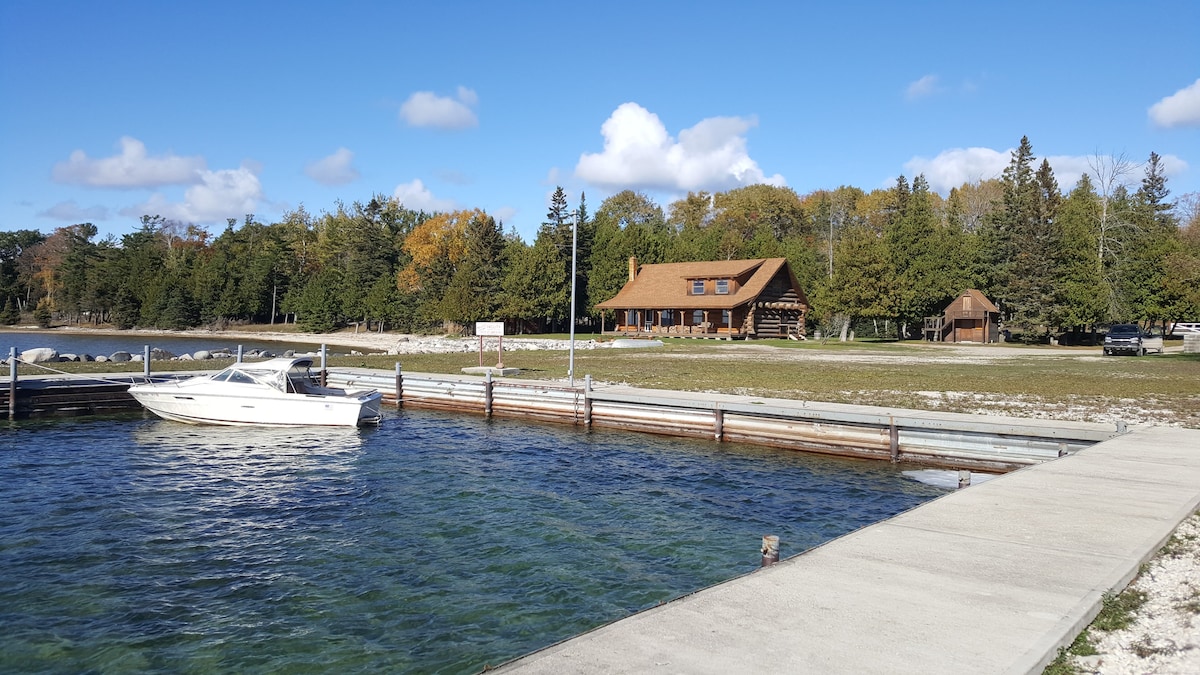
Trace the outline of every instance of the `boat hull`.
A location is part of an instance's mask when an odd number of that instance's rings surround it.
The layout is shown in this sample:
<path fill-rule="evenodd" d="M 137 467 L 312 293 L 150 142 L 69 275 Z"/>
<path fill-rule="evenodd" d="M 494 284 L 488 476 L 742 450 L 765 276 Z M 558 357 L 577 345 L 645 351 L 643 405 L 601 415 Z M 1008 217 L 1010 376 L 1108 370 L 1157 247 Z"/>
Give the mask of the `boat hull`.
<path fill-rule="evenodd" d="M 236 395 L 188 390 L 185 386 L 170 384 L 157 385 L 139 385 L 130 388 L 130 394 L 151 412 L 165 419 L 194 424 L 295 427 L 300 426 L 352 426 L 379 422 L 381 395 L 376 391 L 340 396 L 296 394 L 281 394 L 274 396 Z"/>

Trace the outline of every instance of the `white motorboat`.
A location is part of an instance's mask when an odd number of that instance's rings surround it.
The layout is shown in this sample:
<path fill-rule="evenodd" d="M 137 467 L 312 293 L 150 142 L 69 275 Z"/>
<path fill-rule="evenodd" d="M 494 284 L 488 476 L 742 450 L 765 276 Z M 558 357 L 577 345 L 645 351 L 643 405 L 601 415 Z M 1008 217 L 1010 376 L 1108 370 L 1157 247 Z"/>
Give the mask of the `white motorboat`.
<path fill-rule="evenodd" d="M 277 358 L 255 363 L 236 363 L 213 375 L 198 376 L 179 381 L 132 385 L 128 392 L 147 409 L 166 419 L 195 424 L 274 426 L 349 426 L 379 422 L 381 394 L 377 390 L 351 391 L 321 386 L 311 372 L 312 359 L 307 357 Z"/>

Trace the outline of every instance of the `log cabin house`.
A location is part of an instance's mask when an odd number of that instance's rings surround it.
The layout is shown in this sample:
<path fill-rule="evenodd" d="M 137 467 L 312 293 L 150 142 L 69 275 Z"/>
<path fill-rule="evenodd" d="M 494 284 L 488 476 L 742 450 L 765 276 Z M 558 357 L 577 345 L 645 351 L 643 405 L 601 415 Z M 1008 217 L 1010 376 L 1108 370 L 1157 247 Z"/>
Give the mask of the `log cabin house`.
<path fill-rule="evenodd" d="M 942 316 L 925 317 L 924 337 L 928 341 L 961 342 L 975 342 L 979 343 L 998 342 L 1000 337 L 999 320 L 999 309 L 977 289 L 967 289 L 948 305 Z"/>
<path fill-rule="evenodd" d="M 782 258 L 653 264 L 638 265 L 635 257 L 629 259 L 629 280 L 615 297 L 595 305 L 598 310 L 614 311 L 616 317 L 615 326 L 605 327 L 604 311 L 601 316 L 601 334 L 648 337 L 655 336 L 736 339 L 759 338 L 783 338 L 802 339 L 805 335 L 805 319 L 808 308 L 807 299 L 786 259 Z"/>

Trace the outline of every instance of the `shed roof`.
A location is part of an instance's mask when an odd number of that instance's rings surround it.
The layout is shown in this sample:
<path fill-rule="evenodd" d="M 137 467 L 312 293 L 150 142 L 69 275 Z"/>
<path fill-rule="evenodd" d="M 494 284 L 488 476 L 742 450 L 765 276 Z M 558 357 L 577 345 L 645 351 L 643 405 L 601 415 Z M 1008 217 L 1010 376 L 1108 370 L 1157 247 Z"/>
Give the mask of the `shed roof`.
<path fill-rule="evenodd" d="M 969 296 L 974 303 L 978 303 L 978 308 L 983 311 L 989 312 L 998 313 L 999 309 L 980 291 L 975 289 L 966 289 L 946 308 L 948 310 L 958 304 L 965 297 Z"/>
<path fill-rule="evenodd" d="M 643 309 L 660 308 L 683 309 L 730 309 L 753 301 L 758 298 L 769 283 L 781 270 L 786 272 L 788 282 L 797 292 L 803 304 L 807 301 L 785 258 L 651 264 L 641 265 L 634 279 L 626 283 L 616 296 L 595 306 L 600 309 Z M 734 279 L 751 275 L 743 284 L 728 294 L 691 295 L 689 281 L 699 279 Z"/>

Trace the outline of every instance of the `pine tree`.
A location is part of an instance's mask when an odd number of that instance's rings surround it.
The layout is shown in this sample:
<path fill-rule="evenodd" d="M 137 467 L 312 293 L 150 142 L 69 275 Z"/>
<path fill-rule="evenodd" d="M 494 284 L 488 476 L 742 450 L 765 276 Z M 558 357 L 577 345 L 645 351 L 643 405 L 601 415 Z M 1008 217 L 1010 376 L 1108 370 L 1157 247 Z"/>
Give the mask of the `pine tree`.
<path fill-rule="evenodd" d="M 9 325 L 14 325 L 18 323 L 20 319 L 20 313 L 14 304 L 12 297 L 10 296 L 6 298 L 4 307 L 0 314 L 0 324 Z"/>

